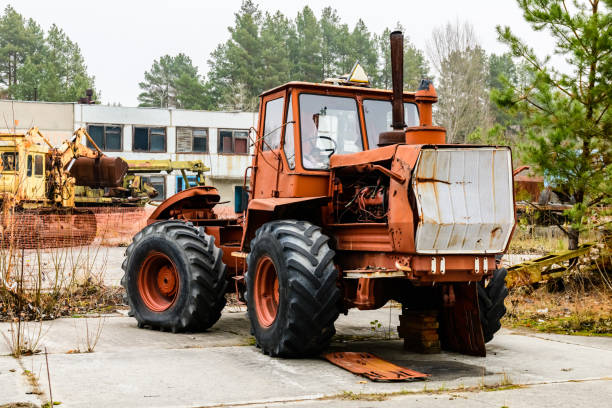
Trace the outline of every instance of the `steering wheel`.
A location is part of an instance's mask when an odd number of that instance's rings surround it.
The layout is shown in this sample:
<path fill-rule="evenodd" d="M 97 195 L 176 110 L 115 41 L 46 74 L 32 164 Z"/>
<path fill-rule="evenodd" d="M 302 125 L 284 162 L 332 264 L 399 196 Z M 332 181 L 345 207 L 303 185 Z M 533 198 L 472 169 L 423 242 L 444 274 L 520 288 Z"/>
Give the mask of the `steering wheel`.
<path fill-rule="evenodd" d="M 325 152 L 331 152 L 328 154 L 328 158 L 332 156 L 330 155 L 333 155 L 337 149 L 337 144 L 335 140 L 328 136 L 318 135 L 318 138 L 323 139 L 329 140 L 333 146 L 332 148 L 324 149 L 321 150 Z"/>

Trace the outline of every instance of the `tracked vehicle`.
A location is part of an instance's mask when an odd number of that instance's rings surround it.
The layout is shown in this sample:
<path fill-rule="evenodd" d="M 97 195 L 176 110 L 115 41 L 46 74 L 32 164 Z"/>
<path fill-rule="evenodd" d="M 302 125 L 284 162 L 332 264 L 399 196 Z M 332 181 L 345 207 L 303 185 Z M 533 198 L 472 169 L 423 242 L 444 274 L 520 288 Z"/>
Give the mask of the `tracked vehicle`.
<path fill-rule="evenodd" d="M 496 268 L 496 256 L 506 251 L 515 223 L 510 149 L 504 146 L 445 145 L 445 129 L 432 125 L 432 105 L 438 98 L 431 82 L 424 80 L 416 92 L 402 92 L 402 33 L 391 33 L 393 91 L 368 88 L 366 76 L 357 64 L 348 76 L 319 83 L 291 82 L 262 93 L 252 166 L 245 170 L 245 187 L 237 191 L 236 209 L 240 216 L 233 220 L 218 220 L 212 211 L 220 196 L 213 186 L 196 187 L 181 192 L 160 205 L 126 251 L 123 280 L 132 314 L 140 326 L 176 332 L 208 329 L 220 318 L 227 292 L 236 290 L 246 304 L 256 342 L 263 352 L 272 356 L 296 357 L 313 354 L 325 348 L 335 332 L 334 323 L 339 314 L 354 308 L 363 310 L 380 308 L 393 298 L 402 304 L 399 333 L 408 348 L 442 348 L 475 355 L 485 355 L 485 344 L 499 328 L 507 292 L 504 284 L 505 270 Z"/>

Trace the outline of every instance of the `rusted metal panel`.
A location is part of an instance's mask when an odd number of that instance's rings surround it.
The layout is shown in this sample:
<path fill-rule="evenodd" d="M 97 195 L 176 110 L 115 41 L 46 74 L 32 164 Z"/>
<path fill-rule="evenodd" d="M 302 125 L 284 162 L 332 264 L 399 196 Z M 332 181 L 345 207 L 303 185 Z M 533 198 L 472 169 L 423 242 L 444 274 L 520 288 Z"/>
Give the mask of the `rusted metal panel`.
<path fill-rule="evenodd" d="M 363 164 L 367 164 L 390 160 L 393 158 L 397 149 L 398 145 L 393 145 L 351 154 L 333 155 L 330 158 L 330 168 L 334 169 L 349 166 L 353 166 Z"/>
<path fill-rule="evenodd" d="M 336 352 L 323 355 L 330 362 L 355 374 L 363 376 L 373 381 L 404 381 L 418 379 L 423 379 L 430 376 L 429 375 L 396 365 L 380 358 L 373 354 L 364 352 Z"/>
<path fill-rule="evenodd" d="M 363 269 L 347 270 L 343 271 L 344 277 L 348 279 L 357 279 L 364 278 L 368 279 L 383 278 L 402 278 L 406 276 L 406 272 L 399 270 L 389 270 L 382 268 L 376 268 L 372 269 Z"/>
<path fill-rule="evenodd" d="M 391 239 L 386 224 L 382 223 L 352 223 L 348 224 L 333 224 L 328 227 L 333 228 L 334 234 L 337 241 L 337 250 L 362 251 L 389 252 L 393 250 Z"/>
<path fill-rule="evenodd" d="M 418 253 L 439 254 L 461 253 L 502 253 L 507 244 L 515 223 L 513 196 L 511 158 L 510 149 L 502 147 L 453 147 L 437 149 L 426 148 L 421 150 L 414 173 L 413 188 L 416 193 L 419 221 L 416 234 L 416 249 Z"/>
<path fill-rule="evenodd" d="M 316 202 L 320 202 L 321 205 L 328 201 L 328 197 L 324 196 L 317 197 L 312 197 L 290 198 L 271 198 L 253 199 L 249 201 L 249 210 L 274 211 L 278 207 L 294 204 L 307 202 L 309 201 Z"/>
<path fill-rule="evenodd" d="M 183 210 L 192 209 L 200 209 L 205 210 L 212 209 L 219 201 L 220 197 L 217 189 L 209 186 L 196 186 L 180 192 L 172 196 L 161 203 L 151 215 L 148 220 L 148 224 L 161 220 L 168 219 L 173 217 L 177 218 L 177 214 L 173 214 L 174 210 L 179 212 Z"/>

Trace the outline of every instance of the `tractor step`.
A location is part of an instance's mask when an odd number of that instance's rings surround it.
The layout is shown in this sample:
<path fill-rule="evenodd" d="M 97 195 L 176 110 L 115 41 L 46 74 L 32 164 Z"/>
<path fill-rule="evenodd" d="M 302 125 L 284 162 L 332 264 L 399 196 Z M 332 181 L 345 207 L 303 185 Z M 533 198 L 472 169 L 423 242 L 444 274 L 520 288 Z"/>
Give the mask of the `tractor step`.
<path fill-rule="evenodd" d="M 399 316 L 400 324 L 397 328 L 399 336 L 404 339 L 404 349 L 415 352 L 427 354 L 434 354 L 440 352 L 440 342 L 438 332 L 439 323 L 437 311 L 433 310 L 428 311 L 418 310 L 418 311 L 402 309 L 402 315 Z"/>
<path fill-rule="evenodd" d="M 403 381 L 417 379 L 423 379 L 430 376 L 425 374 L 396 365 L 367 352 L 335 352 L 326 354 L 323 357 L 332 363 L 355 374 L 363 376 L 373 381 Z"/>

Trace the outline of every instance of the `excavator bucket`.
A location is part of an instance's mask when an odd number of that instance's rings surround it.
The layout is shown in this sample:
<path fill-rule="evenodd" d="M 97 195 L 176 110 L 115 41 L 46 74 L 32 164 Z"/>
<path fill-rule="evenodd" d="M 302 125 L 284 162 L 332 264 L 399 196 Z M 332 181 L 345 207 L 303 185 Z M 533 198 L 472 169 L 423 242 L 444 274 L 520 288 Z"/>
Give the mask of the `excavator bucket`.
<path fill-rule="evenodd" d="M 79 186 L 84 186 L 92 188 L 114 187 L 118 187 L 122 185 L 123 179 L 128 169 L 128 165 L 122 158 L 114 158 L 102 156 L 97 158 L 81 157 L 77 158 L 72 165 L 69 170 L 70 175 L 75 178 L 75 184 Z"/>

